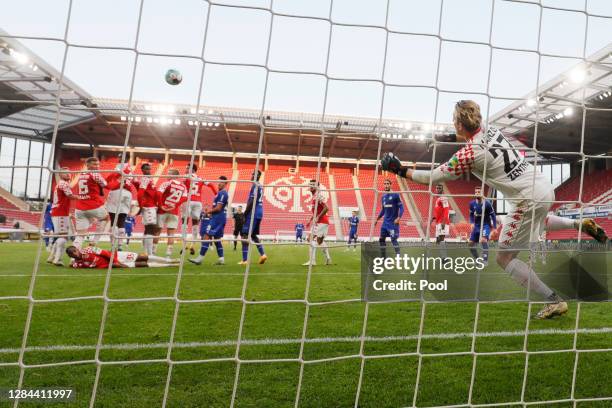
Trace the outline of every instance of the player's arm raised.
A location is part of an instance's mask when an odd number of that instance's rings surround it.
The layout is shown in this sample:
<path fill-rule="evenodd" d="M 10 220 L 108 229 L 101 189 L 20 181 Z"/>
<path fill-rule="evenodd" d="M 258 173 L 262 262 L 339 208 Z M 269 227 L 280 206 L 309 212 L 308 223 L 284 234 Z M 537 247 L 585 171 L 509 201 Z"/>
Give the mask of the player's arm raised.
<path fill-rule="evenodd" d="M 432 170 L 419 170 L 411 169 L 406 166 L 402 166 L 400 161 L 394 154 L 389 152 L 385 154 L 381 160 L 381 166 L 383 170 L 392 172 L 400 176 L 414 181 L 421 184 L 434 184 L 445 181 L 458 179 L 462 175 L 470 172 L 474 161 L 474 154 L 472 146 L 468 145 L 459 150 L 449 161 Z"/>

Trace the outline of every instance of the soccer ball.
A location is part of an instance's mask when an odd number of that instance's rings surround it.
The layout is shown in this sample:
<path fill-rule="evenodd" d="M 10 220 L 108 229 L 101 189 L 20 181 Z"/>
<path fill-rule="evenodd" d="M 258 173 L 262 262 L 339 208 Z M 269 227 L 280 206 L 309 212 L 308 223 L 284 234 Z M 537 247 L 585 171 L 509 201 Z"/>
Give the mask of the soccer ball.
<path fill-rule="evenodd" d="M 165 79 L 168 84 L 173 85 L 177 85 L 181 83 L 182 81 L 182 75 L 178 70 L 174 69 L 170 69 L 166 72 L 165 77 Z"/>

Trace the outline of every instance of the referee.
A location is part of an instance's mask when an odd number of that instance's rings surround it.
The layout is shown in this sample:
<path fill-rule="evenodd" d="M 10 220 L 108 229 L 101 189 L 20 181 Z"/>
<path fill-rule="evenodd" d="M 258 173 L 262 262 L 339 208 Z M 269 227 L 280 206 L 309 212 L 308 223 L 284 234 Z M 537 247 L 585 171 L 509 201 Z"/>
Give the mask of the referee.
<path fill-rule="evenodd" d="M 242 206 L 238 206 L 236 211 L 235 211 L 233 216 L 234 222 L 234 229 L 233 233 L 234 239 L 234 251 L 236 250 L 237 246 L 237 239 L 239 236 L 244 225 L 245 221 L 245 216 L 243 212 Z"/>

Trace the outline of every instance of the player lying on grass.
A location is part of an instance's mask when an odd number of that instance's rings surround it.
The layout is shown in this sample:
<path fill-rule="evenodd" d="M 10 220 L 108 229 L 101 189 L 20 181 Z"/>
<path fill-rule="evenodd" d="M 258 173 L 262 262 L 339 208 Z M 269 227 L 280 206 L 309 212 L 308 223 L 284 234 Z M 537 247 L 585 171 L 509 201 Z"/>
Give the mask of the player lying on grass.
<path fill-rule="evenodd" d="M 580 221 L 547 214 L 555 197 L 554 188 L 548 179 L 520 155 L 497 128 L 491 126 L 486 129 L 482 128 L 482 118 L 479 105 L 471 100 L 460 100 L 454 107 L 453 120 L 456 131 L 456 140 L 465 144 L 449 161 L 432 170 L 414 170 L 401 166 L 400 160 L 391 153 L 386 153 L 381 161 L 382 168 L 419 183 L 426 184 L 457 179 L 470 172 L 493 188 L 501 192 L 513 207 L 509 210 L 501 231 L 496 261 L 517 283 L 535 292 L 550 302 L 537 313 L 536 318 L 543 319 L 566 313 L 568 309 L 567 303 L 542 281 L 528 264 L 517 257 L 522 249 L 529 248 L 530 242 L 534 242 L 544 229 L 549 231 L 567 229 L 579 229 L 603 244 L 608 239 L 604 230 L 591 219 L 584 219 Z"/>
<path fill-rule="evenodd" d="M 70 266 L 73 268 L 86 268 L 103 269 L 108 267 L 111 262 L 113 268 L 157 267 L 162 267 L 175 266 L 179 265 L 180 260 L 176 259 L 165 258 L 157 256 L 124 251 L 116 251 L 113 258 L 111 251 L 105 250 L 98 247 L 88 247 L 81 250 L 75 246 L 69 246 L 66 250 L 67 255 L 72 259 Z"/>

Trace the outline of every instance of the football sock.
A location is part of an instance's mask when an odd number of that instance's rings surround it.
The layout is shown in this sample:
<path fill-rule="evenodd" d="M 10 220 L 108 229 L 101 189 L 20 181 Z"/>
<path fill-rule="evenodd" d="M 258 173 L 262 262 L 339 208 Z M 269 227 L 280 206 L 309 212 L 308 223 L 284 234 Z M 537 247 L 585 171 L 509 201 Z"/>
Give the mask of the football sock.
<path fill-rule="evenodd" d="M 206 241 L 201 243 L 203 244 L 202 245 L 199 252 L 201 257 L 204 257 L 208 250 L 210 245 L 210 242 Z"/>
<path fill-rule="evenodd" d="M 557 215 L 548 215 L 545 220 L 545 229 L 548 231 L 553 231 L 567 229 L 577 229 L 577 224 L 576 220 L 568 218 L 556 216 Z"/>
<path fill-rule="evenodd" d="M 217 250 L 217 254 L 220 259 L 223 259 L 224 257 L 224 251 L 223 246 L 221 241 L 215 241 L 215 245 Z"/>
<path fill-rule="evenodd" d="M 59 237 L 53 245 L 54 255 L 54 259 L 52 260 L 56 263 L 61 261 L 63 253 L 64 253 L 65 245 L 67 241 L 65 237 Z"/>
<path fill-rule="evenodd" d="M 529 286 L 530 290 L 539 294 L 545 299 L 549 299 L 554 294 L 553 290 L 540 280 L 536 273 L 524 262 L 517 258 L 515 258 L 507 264 L 505 271 L 520 285 L 526 288 Z"/>
<path fill-rule="evenodd" d="M 471 254 L 473 258 L 479 258 L 478 251 L 475 247 L 476 246 L 471 246 L 469 249 Z"/>
<path fill-rule="evenodd" d="M 489 248 L 488 242 L 483 242 L 482 245 L 483 250 L 483 254 L 482 256 L 485 262 L 488 262 Z"/>

